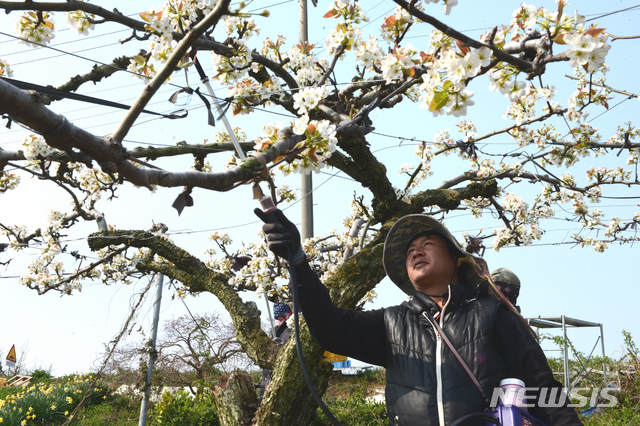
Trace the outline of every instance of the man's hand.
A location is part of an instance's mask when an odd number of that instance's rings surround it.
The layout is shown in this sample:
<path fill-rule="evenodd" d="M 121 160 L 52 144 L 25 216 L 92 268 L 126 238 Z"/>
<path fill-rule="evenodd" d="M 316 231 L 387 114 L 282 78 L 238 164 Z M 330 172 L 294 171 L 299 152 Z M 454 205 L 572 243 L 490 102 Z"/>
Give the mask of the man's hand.
<path fill-rule="evenodd" d="M 278 209 L 268 214 L 257 208 L 253 212 L 265 223 L 262 228 L 266 235 L 268 248 L 276 255 L 283 258 L 292 264 L 299 263 L 305 256 L 301 246 L 300 238 L 300 234 L 296 226 L 286 218 L 282 211 Z"/>

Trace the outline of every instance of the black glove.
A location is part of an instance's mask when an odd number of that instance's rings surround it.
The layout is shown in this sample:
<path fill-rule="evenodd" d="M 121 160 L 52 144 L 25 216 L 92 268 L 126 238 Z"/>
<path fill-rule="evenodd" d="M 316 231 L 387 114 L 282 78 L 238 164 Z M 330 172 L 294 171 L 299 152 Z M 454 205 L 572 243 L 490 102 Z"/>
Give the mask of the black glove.
<path fill-rule="evenodd" d="M 265 223 L 262 228 L 266 235 L 268 248 L 276 255 L 283 258 L 293 264 L 305 257 L 305 255 L 302 249 L 300 239 L 300 234 L 296 226 L 288 220 L 281 210 L 277 209 L 271 213 L 266 213 L 257 208 L 253 212 Z"/>

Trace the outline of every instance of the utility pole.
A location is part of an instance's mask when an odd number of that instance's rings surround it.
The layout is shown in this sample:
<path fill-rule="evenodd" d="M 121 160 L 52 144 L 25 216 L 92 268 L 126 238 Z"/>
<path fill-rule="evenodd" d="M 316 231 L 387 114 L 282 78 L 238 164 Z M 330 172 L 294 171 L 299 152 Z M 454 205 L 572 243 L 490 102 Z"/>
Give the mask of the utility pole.
<path fill-rule="evenodd" d="M 154 303 L 154 311 L 150 342 L 149 343 L 148 352 L 149 350 L 145 384 L 140 411 L 139 422 L 139 426 L 145 426 L 147 419 L 148 405 L 150 398 L 151 390 L 152 374 L 155 361 L 157 357 L 156 344 L 160 310 L 163 287 L 163 280 L 164 276 L 161 273 L 158 277 L 156 284 L 156 297 Z M 166 233 L 167 227 L 162 224 L 158 224 L 157 226 L 161 233 Z"/>
<path fill-rule="evenodd" d="M 301 174 L 301 237 L 303 241 L 314 236 L 313 223 L 313 187 L 311 174 Z M 299 0 L 300 8 L 300 42 L 304 47 L 308 42 L 307 2 L 308 0 Z"/>

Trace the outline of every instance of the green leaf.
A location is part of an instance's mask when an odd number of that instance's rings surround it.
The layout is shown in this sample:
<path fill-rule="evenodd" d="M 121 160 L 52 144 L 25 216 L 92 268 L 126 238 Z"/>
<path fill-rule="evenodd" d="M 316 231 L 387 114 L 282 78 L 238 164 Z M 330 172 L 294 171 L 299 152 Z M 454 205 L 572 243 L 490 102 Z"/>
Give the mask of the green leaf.
<path fill-rule="evenodd" d="M 432 101 L 429 106 L 429 111 L 433 111 L 438 110 L 442 108 L 446 105 L 449 100 L 449 93 L 446 91 L 437 91 L 434 96 Z"/>

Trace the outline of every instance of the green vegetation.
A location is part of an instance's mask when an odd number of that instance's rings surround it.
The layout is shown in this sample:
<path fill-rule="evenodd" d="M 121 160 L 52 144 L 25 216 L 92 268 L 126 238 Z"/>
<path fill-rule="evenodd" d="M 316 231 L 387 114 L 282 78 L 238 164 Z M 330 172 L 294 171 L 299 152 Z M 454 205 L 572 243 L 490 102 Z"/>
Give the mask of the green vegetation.
<path fill-rule="evenodd" d="M 104 383 L 100 381 L 96 381 L 92 375 L 87 374 L 82 376 L 71 376 L 62 378 L 57 381 L 52 381 L 47 377 L 41 382 L 37 381 L 25 388 L 19 387 L 13 387 L 3 388 L 0 394 L 0 421 L 5 425 L 13 426 L 32 425 L 52 425 L 64 423 L 71 415 L 80 402 L 84 399 L 84 404 L 89 405 L 101 404 L 106 400 L 108 391 Z"/>
<path fill-rule="evenodd" d="M 122 384 L 122 376 L 117 374 L 105 376 L 99 380 L 89 375 L 54 378 L 45 371 L 33 371 L 34 382 L 28 387 L 0 387 L 0 426 L 47 425 L 62 425 L 73 415 L 74 424 L 84 426 L 137 426 L 140 407 L 140 395 L 133 392 L 126 393 L 114 391 Z M 628 333 L 624 332 L 627 353 L 618 360 L 599 357 L 589 357 L 573 350 L 573 359 L 569 364 L 572 387 L 590 389 L 581 393 L 589 402 L 587 407 L 577 408 L 585 425 L 590 426 L 603 425 L 624 426 L 637 424 L 640 417 L 640 380 L 639 351 Z M 368 369 L 358 374 L 345 375 L 338 371 L 334 371 L 323 399 L 335 417 L 346 425 L 387 425 L 385 403 L 368 403 L 366 398 L 377 394 L 385 388 L 384 369 Z M 216 384 L 195 381 L 194 388 L 199 391 L 195 397 L 187 391 L 165 392 L 156 400 L 149 405 L 148 422 L 150 426 L 174 426 L 219 425 L 208 389 Z M 311 426 L 331 425 L 323 412 L 318 408 L 316 417 L 311 421 Z M 564 372 L 562 359 L 552 358 L 548 360 L 554 372 Z M 598 404 L 610 402 L 613 396 L 618 402 L 609 407 L 590 408 L 592 401 Z M 605 386 L 609 391 L 609 399 L 602 397 L 600 391 Z M 253 372 L 253 377 L 256 384 L 260 382 L 260 373 Z M 607 378 L 603 374 L 603 361 L 607 364 Z M 86 394 L 85 400 L 74 415 L 74 411 Z M 221 374 L 212 374 L 217 384 Z M 592 389 L 596 389 L 596 399 L 592 400 Z M 556 341 L 562 346 L 564 341 Z M 581 402 L 574 398 L 573 403 Z"/>
<path fill-rule="evenodd" d="M 335 370 L 330 380 L 328 390 L 324 396 L 323 400 L 336 418 L 344 425 L 387 425 L 386 407 L 384 403 L 368 403 L 366 398 L 377 394 L 377 390 L 384 390 L 385 376 L 384 369 L 368 369 L 362 373 L 354 375 L 344 375 Z M 311 426 L 332 425 L 322 410 L 318 409 L 316 418 L 311 422 Z"/>

